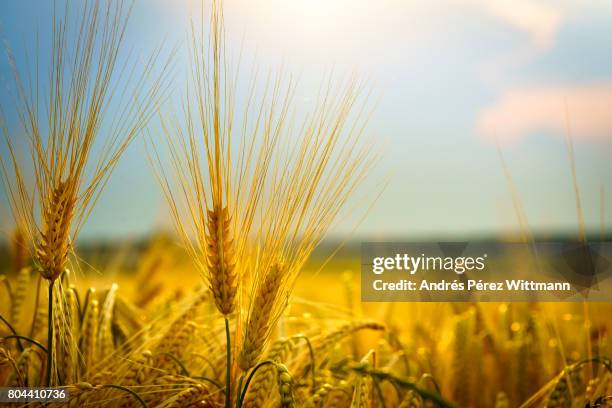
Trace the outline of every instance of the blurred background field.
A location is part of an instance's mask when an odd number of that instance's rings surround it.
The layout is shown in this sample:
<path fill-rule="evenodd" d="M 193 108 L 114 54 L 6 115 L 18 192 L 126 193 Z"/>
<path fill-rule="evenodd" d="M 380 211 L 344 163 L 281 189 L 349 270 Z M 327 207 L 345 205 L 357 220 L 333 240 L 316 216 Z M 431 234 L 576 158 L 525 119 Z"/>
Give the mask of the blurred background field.
<path fill-rule="evenodd" d="M 611 354 L 612 303 L 364 303 L 360 301 L 359 274 L 360 266 L 359 245 L 350 243 L 339 250 L 333 258 L 328 257 L 340 243 L 327 242 L 310 259 L 297 283 L 293 297 L 279 324 L 277 336 L 285 336 L 306 333 L 312 336 L 322 335 L 348 322 L 373 321 L 385 325 L 385 332 L 363 330 L 336 344 L 357 361 L 374 350 L 380 365 L 421 382 L 424 387 L 440 391 L 441 395 L 462 407 L 516 407 L 521 406 L 580 407 L 610 393 L 612 386 L 610 373 L 599 364 L 583 363 L 595 357 L 604 361 Z M 179 306 L 196 294 L 203 281 L 191 264 L 189 259 L 167 234 L 160 234 L 139 243 L 85 247 L 80 250 L 82 271 L 72 277 L 79 292 L 84 294 L 86 288 L 95 287 L 101 299 L 113 282 L 118 284 L 117 295 L 133 304 L 139 320 L 146 325 L 175 316 Z M 388 406 L 397 406 L 400 402 L 390 386 L 382 384 Z M 205 312 L 193 321 L 209 321 L 211 312 Z M 339 365 L 343 358 L 340 354 L 329 357 Z M 189 367 L 199 367 L 198 363 L 187 359 Z M 431 376 L 423 381 L 423 373 Z M 25 302 L 31 306 L 31 296 Z"/>

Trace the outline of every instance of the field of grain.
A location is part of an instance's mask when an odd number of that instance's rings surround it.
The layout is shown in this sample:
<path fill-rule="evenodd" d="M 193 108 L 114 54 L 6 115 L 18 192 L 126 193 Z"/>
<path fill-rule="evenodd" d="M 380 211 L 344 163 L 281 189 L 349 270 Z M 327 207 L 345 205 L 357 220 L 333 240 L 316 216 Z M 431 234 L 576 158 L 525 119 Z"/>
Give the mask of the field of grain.
<path fill-rule="evenodd" d="M 542 407 L 582 407 L 610 394 L 609 336 L 611 305 L 596 303 L 448 303 L 360 303 L 357 258 L 342 258 L 329 262 L 322 272 L 317 269 L 324 259 L 315 256 L 308 264 L 296 285 L 295 294 L 269 335 L 266 346 L 254 369 L 242 370 L 234 358 L 230 377 L 235 386 L 233 405 L 242 399 L 242 406 L 308 406 L 331 407 L 371 406 Z M 133 267 L 109 267 L 108 276 L 89 271 L 85 274 L 64 276 L 57 290 L 57 310 L 64 310 L 57 319 L 56 376 L 52 384 L 65 386 L 74 398 L 73 405 L 145 406 L 224 406 L 224 396 L 226 339 L 223 321 L 210 294 L 181 251 L 168 244 L 167 238 L 158 238 L 145 245 Z M 16 274 L 2 275 L 13 295 L 3 305 L 2 315 L 11 325 L 4 324 L 2 384 L 17 386 L 45 385 L 46 321 L 46 287 L 37 274 L 27 268 Z M 244 329 L 236 318 L 229 327 L 232 340 Z M 240 346 L 232 346 L 232 356 L 240 355 Z M 37 287 L 39 292 L 38 307 L 34 307 Z"/>
<path fill-rule="evenodd" d="M 344 212 L 380 158 L 375 142 L 364 131 L 370 107 L 361 81 L 325 81 L 314 109 L 301 120 L 292 119 L 294 83 L 283 74 L 255 81 L 246 107 L 235 103 L 234 65 L 226 55 L 222 2 L 214 2 L 206 25 L 189 30 L 190 85 L 181 96 L 181 109 L 164 110 L 171 86 L 170 63 L 156 53 L 129 73 L 131 86 L 119 91 L 113 78 L 123 72 L 117 61 L 130 10 L 123 2 L 86 2 L 77 15 L 54 16 L 52 57 L 48 74 L 51 85 L 41 109 L 36 82 L 24 81 L 15 67 L 19 93 L 15 101 L 22 127 L 19 132 L 5 131 L 8 154 L 2 156 L 2 180 L 14 222 L 0 266 L 0 387 L 55 387 L 69 392 L 69 402 L 37 403 L 44 406 L 173 407 L 497 407 L 605 407 L 612 397 L 612 348 L 610 340 L 612 305 L 592 303 L 363 303 L 360 299 L 358 250 L 341 250 L 332 258 L 318 247 L 335 248 L 340 244 L 324 240 L 333 224 L 346 221 Z M 143 241 L 80 246 L 79 234 L 128 144 L 142 136 L 176 231 L 149 237 Z M 107 118 L 107 103 L 117 93 L 126 104 L 117 116 Z M 153 120 L 161 122 L 162 134 L 152 135 L 147 125 Z M 79 27 L 75 39 L 66 34 L 70 25 Z"/>

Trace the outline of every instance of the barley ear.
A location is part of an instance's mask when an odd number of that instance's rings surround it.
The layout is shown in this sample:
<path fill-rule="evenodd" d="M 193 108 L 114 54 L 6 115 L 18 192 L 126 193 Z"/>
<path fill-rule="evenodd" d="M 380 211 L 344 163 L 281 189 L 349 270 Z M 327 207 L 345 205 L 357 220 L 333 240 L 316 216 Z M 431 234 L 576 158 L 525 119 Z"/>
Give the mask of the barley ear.
<path fill-rule="evenodd" d="M 269 397 L 269 390 L 273 387 L 276 376 L 276 368 L 270 365 L 261 366 L 254 376 L 243 403 L 245 407 L 259 408 L 264 406 Z M 285 362 L 292 351 L 294 347 L 294 342 L 290 339 L 281 338 L 277 340 L 271 345 L 266 353 L 266 360 L 273 361 L 279 363 Z"/>
<path fill-rule="evenodd" d="M 227 207 L 223 208 L 217 208 L 208 211 L 208 233 L 206 241 L 207 246 L 206 250 L 209 284 L 218 310 L 225 316 L 231 314 L 235 308 L 235 300 L 237 292 L 237 276 L 235 268 L 235 260 L 233 244 L 230 228 L 230 218 Z"/>
<path fill-rule="evenodd" d="M 84 358 L 84 363 L 83 372 L 86 373 L 89 369 L 95 365 L 98 353 L 98 341 L 99 313 L 99 305 L 98 300 L 92 299 L 88 305 L 87 310 L 84 317 L 81 341 L 81 352 Z"/>
<path fill-rule="evenodd" d="M 274 305 L 282 284 L 283 268 L 281 265 L 277 264 L 272 266 L 261 283 L 258 286 L 254 296 L 252 308 L 248 318 L 245 336 L 240 354 L 238 360 L 240 368 L 246 371 L 253 367 L 257 362 L 262 354 L 274 319 Z"/>
<path fill-rule="evenodd" d="M 277 372 L 278 389 L 280 397 L 280 408 L 293 408 L 295 404 L 293 393 L 293 379 L 288 370 L 287 367 L 282 364 L 276 364 Z"/>
<path fill-rule="evenodd" d="M 75 204 L 75 200 L 74 189 L 69 179 L 59 183 L 49 194 L 44 205 L 43 220 L 43 227 L 40 233 L 39 241 L 36 248 L 36 260 L 40 268 L 40 272 L 43 277 L 51 282 L 55 281 L 64 270 L 66 266 L 70 247 L 70 227 L 74 212 Z"/>
<path fill-rule="evenodd" d="M 98 343 L 100 350 L 100 354 L 102 357 L 106 357 L 114 352 L 114 346 L 112 328 L 112 322 L 116 297 L 117 297 L 118 285 L 113 283 L 106 296 L 101 309 L 100 314 L 98 336 Z"/>
<path fill-rule="evenodd" d="M 15 288 L 13 292 L 10 314 L 13 324 L 19 327 L 22 327 L 22 319 L 25 311 L 24 304 L 28 296 L 30 280 L 30 268 L 22 268 L 18 273 Z"/>
<path fill-rule="evenodd" d="M 64 293 L 64 306 L 63 311 L 65 322 L 65 328 L 60 344 L 62 348 L 60 367 L 62 375 L 62 379 L 65 384 L 70 384 L 76 382 L 78 378 L 78 350 L 79 318 L 78 304 L 76 292 L 74 288 L 70 287 Z"/>
<path fill-rule="evenodd" d="M 369 379 L 365 376 L 359 376 L 355 385 L 354 390 L 353 396 L 350 407 L 353 408 L 365 408 L 370 406 L 370 394 Z"/>

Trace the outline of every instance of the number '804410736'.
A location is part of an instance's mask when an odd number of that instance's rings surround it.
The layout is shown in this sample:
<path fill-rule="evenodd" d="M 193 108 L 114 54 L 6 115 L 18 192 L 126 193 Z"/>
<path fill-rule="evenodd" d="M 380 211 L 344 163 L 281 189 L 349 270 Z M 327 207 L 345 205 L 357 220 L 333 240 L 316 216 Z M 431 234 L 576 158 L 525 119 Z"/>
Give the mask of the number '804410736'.
<path fill-rule="evenodd" d="M 64 401 L 68 400 L 68 391 L 64 388 L 35 388 L 13 387 L 8 387 L 4 388 L 0 388 L 0 402 L 51 402 Z"/>

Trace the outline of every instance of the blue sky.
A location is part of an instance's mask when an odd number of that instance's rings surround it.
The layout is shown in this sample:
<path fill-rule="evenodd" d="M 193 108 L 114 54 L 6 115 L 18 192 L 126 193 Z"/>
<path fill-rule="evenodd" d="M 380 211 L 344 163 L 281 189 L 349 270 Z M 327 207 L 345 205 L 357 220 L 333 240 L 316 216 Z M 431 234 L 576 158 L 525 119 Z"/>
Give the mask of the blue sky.
<path fill-rule="evenodd" d="M 435 2 L 388 0 L 227 0 L 226 5 L 226 36 L 233 50 L 242 50 L 244 75 L 249 75 L 253 60 L 263 72 L 280 68 L 300 79 L 298 105 L 307 111 L 316 87 L 332 69 L 338 79 L 354 73 L 365 79 L 379 102 L 367 129 L 383 150 L 383 159 L 364 189 L 377 190 L 376 182 L 390 174 L 391 181 L 356 233 L 359 238 L 380 239 L 402 236 L 464 235 L 505 232 L 517 225 L 494 140 L 498 139 L 534 230 L 576 230 L 576 213 L 564 135 L 567 112 L 576 150 L 577 169 L 587 224 L 594 230 L 599 229 L 601 188 L 612 198 L 612 8 L 603 1 L 529 1 L 445 0 Z M 147 162 L 143 143 L 137 141 L 125 154 L 82 234 L 92 237 L 137 236 L 169 223 L 163 200 Z M 167 48 L 178 47 L 174 63 L 174 92 L 168 100 L 169 109 L 176 108 L 185 74 L 188 23 L 200 13 L 198 1 L 137 0 L 134 7 L 125 46 L 138 59 L 163 41 Z M 42 43 L 51 30 L 52 2 L 26 1 L 0 1 L 0 35 L 23 68 L 26 50 L 32 57 L 37 30 Z M 14 88 L 7 59 L 0 58 L 1 105 L 9 114 Z M 8 212 L 2 209 L 0 228 L 9 228 Z M 606 197 L 605 211 L 612 214 L 612 199 Z M 334 232 L 341 235 L 352 229 L 345 225 Z M 159 130 L 153 122 L 150 129 L 154 138 Z M 41 62 L 49 51 L 41 46 Z M 608 229 L 612 223 L 612 216 L 606 216 Z"/>

